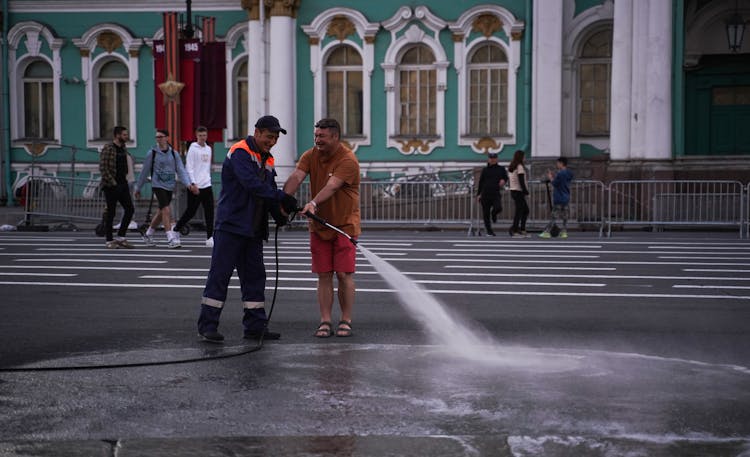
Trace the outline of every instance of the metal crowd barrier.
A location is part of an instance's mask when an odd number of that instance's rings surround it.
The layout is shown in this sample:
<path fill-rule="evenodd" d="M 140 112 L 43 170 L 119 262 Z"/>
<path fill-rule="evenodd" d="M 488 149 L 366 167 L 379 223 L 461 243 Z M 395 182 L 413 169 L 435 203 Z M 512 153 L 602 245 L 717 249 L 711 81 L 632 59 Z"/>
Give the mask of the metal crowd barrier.
<path fill-rule="evenodd" d="M 702 227 L 737 227 L 741 238 L 750 235 L 750 186 L 734 181 L 614 181 L 606 187 L 601 181 L 574 180 L 571 185 L 571 197 L 568 227 L 580 230 L 598 230 L 601 237 L 606 224 L 606 235 L 611 236 L 613 227 L 640 226 L 662 231 L 667 226 Z M 360 212 L 363 226 L 441 228 L 466 228 L 469 234 L 481 234 L 484 226 L 473 178 L 467 174 L 460 180 L 421 179 L 412 181 L 407 178 L 362 181 L 360 189 Z M 105 205 L 104 197 L 98 190 L 98 180 L 47 176 L 28 177 L 25 208 L 27 225 L 42 221 L 56 221 L 69 224 L 100 221 Z M 549 221 L 550 215 L 545 184 L 541 181 L 531 181 L 529 185 L 530 195 L 526 198 L 531 210 L 526 228 L 541 229 Z M 510 224 L 515 209 L 508 190 L 501 193 L 503 207 L 499 224 Z M 310 200 L 309 181 L 305 181 L 296 195 L 301 205 Z M 180 216 L 184 206 L 182 196 L 175 201 L 175 219 Z M 299 218 L 291 225 L 303 225 L 307 220 Z M 148 199 L 135 204 L 147 204 Z"/>
<path fill-rule="evenodd" d="M 574 180 L 571 184 L 571 199 L 569 205 L 569 218 L 567 222 L 569 228 L 573 227 L 579 230 L 598 230 L 600 237 L 603 232 L 603 218 L 606 201 L 606 187 L 601 181 L 587 180 Z M 526 199 L 530 211 L 527 221 L 527 228 L 538 229 L 542 230 L 551 218 L 547 193 L 547 187 L 543 180 L 531 180 L 528 184 L 529 194 Z M 502 211 L 498 216 L 498 225 L 504 225 L 506 229 L 510 227 L 515 210 L 515 205 L 512 199 L 510 190 L 501 190 Z M 477 216 L 473 223 L 476 228 L 476 234 L 480 234 L 485 230 L 483 220 L 481 205 L 474 196 Z M 503 234 L 506 230 L 495 231 Z M 554 192 L 551 183 L 550 193 Z"/>
<path fill-rule="evenodd" d="M 24 192 L 25 202 L 25 218 L 27 224 L 32 225 L 44 221 L 53 221 L 74 226 L 73 222 L 97 222 L 101 220 L 106 203 L 103 195 L 98 192 L 98 180 L 45 176 L 30 176 L 25 184 L 26 188 Z"/>
<path fill-rule="evenodd" d="M 471 227 L 476 216 L 476 207 L 473 197 L 475 193 L 471 180 L 457 181 L 427 180 L 423 181 L 390 180 L 388 181 L 361 181 L 360 186 L 360 211 L 362 226 L 382 226 L 405 227 L 409 226 L 428 227 L 438 226 L 443 227 Z M 311 199 L 309 182 L 305 180 L 295 196 L 302 206 Z M 297 219 L 295 223 L 306 222 L 302 219 Z"/>
<path fill-rule="evenodd" d="M 746 211 L 747 205 L 743 184 L 733 181 L 670 181 L 651 180 L 647 181 L 614 181 L 610 183 L 606 224 L 608 228 L 607 235 L 611 236 L 612 225 L 637 225 L 646 226 L 662 231 L 664 226 L 688 226 L 692 227 L 717 226 L 737 226 L 742 239 L 747 219 Z"/>

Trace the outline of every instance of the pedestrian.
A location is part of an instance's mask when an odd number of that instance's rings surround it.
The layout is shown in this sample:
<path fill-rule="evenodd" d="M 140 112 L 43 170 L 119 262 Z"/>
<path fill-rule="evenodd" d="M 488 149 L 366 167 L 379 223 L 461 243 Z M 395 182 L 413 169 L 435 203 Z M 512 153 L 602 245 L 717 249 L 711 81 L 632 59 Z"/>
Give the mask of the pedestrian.
<path fill-rule="evenodd" d="M 212 152 L 211 146 L 207 145 L 208 129 L 203 126 L 198 126 L 195 131 L 196 141 L 191 144 L 187 152 L 185 167 L 191 182 L 195 184 L 200 192 L 196 195 L 191 192 L 187 194 L 187 207 L 174 228 L 174 232 L 179 233 L 195 214 L 199 206 L 203 206 L 206 229 L 206 246 L 213 247 L 214 199 L 211 178 Z"/>
<path fill-rule="evenodd" d="M 556 166 L 557 172 L 553 174 L 551 170 L 547 170 L 547 178 L 551 183 L 553 187 L 553 196 L 552 201 L 553 205 L 551 213 L 551 219 L 543 231 L 539 236 L 542 238 L 550 238 L 552 229 L 556 224 L 558 219 L 561 220 L 562 227 L 558 237 L 561 238 L 567 238 L 567 221 L 569 213 L 570 191 L 570 184 L 574 177 L 572 172 L 567 167 L 567 157 L 559 157 L 556 162 Z"/>
<path fill-rule="evenodd" d="M 511 192 L 511 196 L 514 202 L 515 210 L 512 225 L 509 230 L 510 237 L 523 238 L 529 237 L 526 231 L 526 223 L 529 213 L 529 208 L 525 198 L 529 194 L 526 177 L 526 169 L 524 164 L 525 154 L 523 150 L 517 150 L 514 154 L 512 159 L 508 167 L 509 177 L 509 185 Z"/>
<path fill-rule="evenodd" d="M 135 198 L 140 198 L 140 190 L 145 183 L 147 179 L 151 179 L 152 192 L 156 197 L 159 209 L 153 217 L 147 230 L 143 235 L 143 239 L 147 246 L 156 246 L 153 236 L 160 223 L 164 226 L 169 248 L 181 248 L 179 232 L 174 232 L 170 206 L 176 183 L 177 175 L 193 194 L 198 194 L 198 188 L 190 179 L 179 155 L 168 142 L 169 132 L 160 128 L 156 133 L 156 144 L 148 152 L 141 172 L 135 187 Z"/>
<path fill-rule="evenodd" d="M 304 152 L 297 163 L 296 168 L 284 184 L 284 191 L 289 194 L 295 193 L 305 178 L 310 175 L 310 194 L 312 198 L 302 209 L 303 213 L 309 212 L 317 215 L 355 240 L 361 234 L 359 200 L 360 171 L 358 161 L 352 150 L 340 143 L 341 128 L 338 120 L 328 118 L 319 120 L 315 125 L 314 136 L 314 147 Z M 332 312 L 334 299 L 333 277 L 335 273 L 338 284 L 338 300 L 342 315 L 334 333 L 340 337 L 352 336 L 352 315 L 355 297 L 354 275 L 355 271 L 356 247 L 349 238 L 311 219 L 309 225 L 312 263 L 311 268 L 318 278 L 317 295 L 320 313 L 320 322 L 314 336 L 324 338 L 333 336 Z"/>
<path fill-rule="evenodd" d="M 496 236 L 492 228 L 492 223 L 497 221 L 497 216 L 502 210 L 502 204 L 500 191 L 505 185 L 508 179 L 508 175 L 504 167 L 498 165 L 498 157 L 497 153 L 488 153 L 488 163 L 481 173 L 478 186 L 477 200 L 481 203 L 482 207 L 484 223 L 487 236 Z"/>
<path fill-rule="evenodd" d="M 134 208 L 129 185 L 128 176 L 133 176 L 133 160 L 126 148 L 126 144 L 129 139 L 129 133 L 127 128 L 123 126 L 116 126 L 113 130 L 113 141 L 102 148 L 99 165 L 101 176 L 101 188 L 104 193 L 106 201 L 106 209 L 104 217 L 105 244 L 108 249 L 133 248 L 126 238 L 127 231 L 134 213 Z M 117 237 L 113 237 L 113 224 L 117 203 L 123 207 L 124 212 L 117 233 Z"/>
<path fill-rule="evenodd" d="M 221 343 L 225 338 L 218 330 L 220 315 L 227 297 L 228 285 L 235 269 L 238 274 L 244 311 L 242 320 L 245 339 L 279 339 L 281 335 L 267 329 L 268 319 L 264 308 L 266 275 L 263 256 L 263 242 L 268 240 L 268 218 L 269 212 L 279 226 L 286 222 L 286 216 L 297 208 L 297 200 L 277 188 L 275 179 L 274 158 L 271 154 L 271 148 L 277 143 L 280 133 L 287 134 L 275 116 L 266 115 L 257 120 L 253 135 L 234 144 L 230 149 L 222 165 L 221 178 L 221 189 L 217 207 L 211 263 L 203 294 L 198 322 L 198 333 L 206 342 Z"/>

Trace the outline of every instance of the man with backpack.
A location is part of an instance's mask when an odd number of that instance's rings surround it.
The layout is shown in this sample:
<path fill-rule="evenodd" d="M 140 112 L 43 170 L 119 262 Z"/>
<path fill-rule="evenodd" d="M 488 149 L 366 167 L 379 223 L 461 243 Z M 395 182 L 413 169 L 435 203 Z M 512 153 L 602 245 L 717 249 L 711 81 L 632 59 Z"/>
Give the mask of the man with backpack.
<path fill-rule="evenodd" d="M 175 232 L 172 228 L 173 224 L 170 207 L 173 192 L 175 188 L 177 175 L 193 194 L 197 194 L 199 190 L 195 183 L 191 183 L 190 178 L 184 166 L 178 153 L 174 151 L 168 140 L 169 135 L 166 130 L 160 129 L 156 131 L 156 145 L 151 148 L 144 161 L 144 165 L 135 187 L 135 197 L 140 199 L 140 190 L 148 178 L 151 178 L 152 191 L 158 202 L 158 210 L 152 219 L 148 228 L 143 237 L 146 246 L 156 246 L 153 236 L 160 223 L 164 225 L 169 248 L 177 248 L 181 247 L 179 232 Z"/>

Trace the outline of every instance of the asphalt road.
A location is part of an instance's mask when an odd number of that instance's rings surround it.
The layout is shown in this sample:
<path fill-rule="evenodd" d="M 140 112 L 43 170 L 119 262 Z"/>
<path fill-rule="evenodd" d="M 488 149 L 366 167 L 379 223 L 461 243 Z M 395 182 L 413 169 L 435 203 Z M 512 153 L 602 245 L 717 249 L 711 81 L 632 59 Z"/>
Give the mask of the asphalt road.
<path fill-rule="evenodd" d="M 105 250 L 103 240 L 84 232 L 0 233 L 0 289 L 4 298 L 0 323 L 0 455 L 495 455 L 504 456 L 559 455 L 750 455 L 750 243 L 733 233 L 619 233 L 608 239 L 574 232 L 569 240 L 553 240 L 467 237 L 462 233 L 372 231 L 361 236 L 361 246 L 374 254 L 378 269 L 360 254 L 356 279 L 358 291 L 353 338 L 314 339 L 318 319 L 314 276 L 310 273 L 307 234 L 295 231 L 279 234 L 279 281 L 271 328 L 282 333 L 281 341 L 267 342 L 261 350 L 242 338 L 238 283 L 234 279 L 220 329 L 228 338 L 221 348 L 197 340 L 195 324 L 210 253 L 199 232 L 183 239 L 183 249 L 147 248 L 138 240 L 134 250 Z M 269 306 L 275 283 L 274 242 L 266 246 Z M 444 307 L 449 322 L 439 320 Z"/>

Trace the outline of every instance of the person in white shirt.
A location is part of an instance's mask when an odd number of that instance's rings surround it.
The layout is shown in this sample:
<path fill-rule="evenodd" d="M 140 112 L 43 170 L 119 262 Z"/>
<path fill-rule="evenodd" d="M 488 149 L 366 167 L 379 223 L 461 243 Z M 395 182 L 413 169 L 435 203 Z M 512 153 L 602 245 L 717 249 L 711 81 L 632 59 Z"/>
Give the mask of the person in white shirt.
<path fill-rule="evenodd" d="M 525 197 L 530 194 L 527 185 L 526 169 L 524 165 L 525 154 L 523 150 L 517 150 L 514 155 L 508 167 L 509 180 L 509 184 L 511 195 L 515 205 L 515 211 L 512 225 L 509 230 L 510 237 L 524 238 L 529 237 L 526 231 L 526 224 L 530 210 Z"/>
<path fill-rule="evenodd" d="M 212 149 L 207 143 L 208 131 L 206 127 L 200 125 L 196 130 L 196 142 L 191 143 L 186 156 L 186 169 L 192 184 L 196 185 L 200 192 L 196 195 L 188 192 L 188 205 L 173 230 L 178 233 L 194 216 L 199 206 L 203 206 L 206 229 L 206 246 L 213 247 L 214 201 L 211 179 Z"/>

